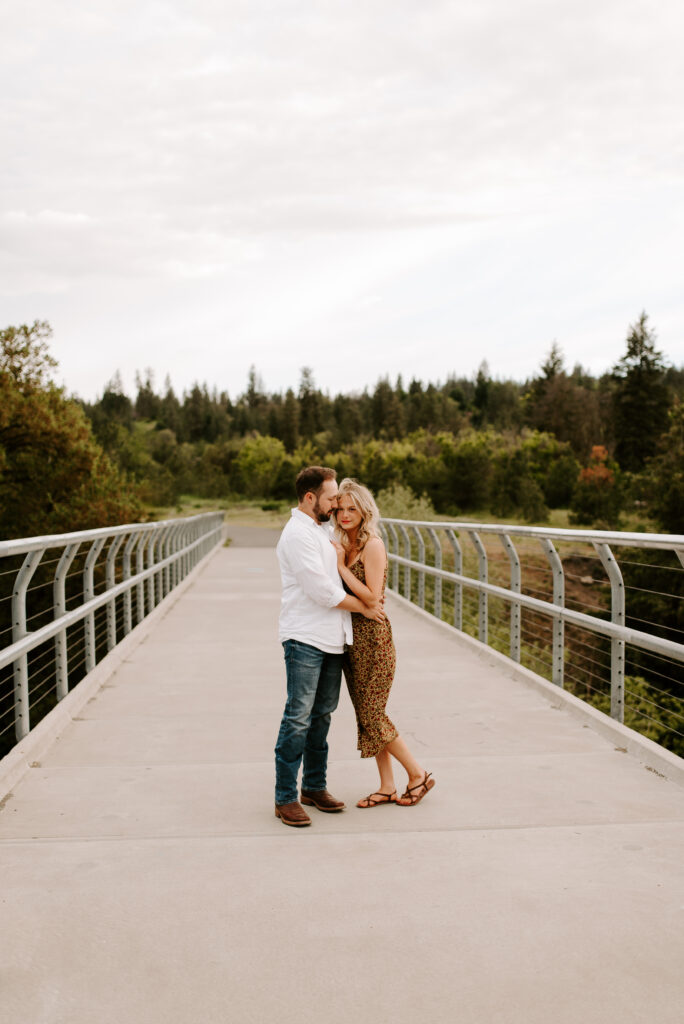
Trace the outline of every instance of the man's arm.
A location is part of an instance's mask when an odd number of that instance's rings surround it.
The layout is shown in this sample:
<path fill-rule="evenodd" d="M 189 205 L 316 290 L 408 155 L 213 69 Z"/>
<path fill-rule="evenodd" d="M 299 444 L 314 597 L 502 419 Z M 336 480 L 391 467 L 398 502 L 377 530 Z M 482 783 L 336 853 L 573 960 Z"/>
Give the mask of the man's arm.
<path fill-rule="evenodd" d="M 299 536 L 296 543 L 288 551 L 290 565 L 301 588 L 312 600 L 324 607 L 335 608 L 362 614 L 377 621 L 382 621 L 386 618 L 380 601 L 368 605 L 353 595 L 346 595 L 341 583 L 336 586 L 323 567 L 320 550 L 315 539 L 308 537 L 306 533 Z"/>
<path fill-rule="evenodd" d="M 308 531 L 299 534 L 288 547 L 287 554 L 290 569 L 304 593 L 317 604 L 329 608 L 344 606 L 345 592 L 340 581 L 336 584 L 325 571 L 320 548 L 315 538 L 308 535 Z"/>
<path fill-rule="evenodd" d="M 371 604 L 366 604 L 358 598 L 352 595 L 348 595 L 335 607 L 345 610 L 362 614 L 367 618 L 377 621 L 384 621 L 386 617 L 380 601 L 376 601 Z"/>

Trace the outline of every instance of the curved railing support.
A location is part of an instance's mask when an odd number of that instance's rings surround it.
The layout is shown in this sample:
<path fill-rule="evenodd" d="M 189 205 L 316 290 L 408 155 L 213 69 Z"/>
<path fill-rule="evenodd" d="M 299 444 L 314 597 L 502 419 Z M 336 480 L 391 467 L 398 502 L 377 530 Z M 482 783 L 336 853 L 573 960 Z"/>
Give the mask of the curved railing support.
<path fill-rule="evenodd" d="M 562 562 L 551 540 L 547 538 L 541 538 L 540 543 L 552 569 L 553 585 L 553 603 L 557 606 L 564 606 L 565 600 L 565 580 Z M 553 621 L 552 652 L 552 682 L 560 687 L 564 685 L 564 622 L 560 618 Z"/>
<path fill-rule="evenodd" d="M 402 536 L 404 543 L 405 558 L 404 573 L 404 596 L 407 600 L 411 600 L 411 568 L 410 564 L 411 558 L 411 541 L 407 529 L 401 524 L 399 524 L 399 530 Z"/>
<path fill-rule="evenodd" d="M 118 552 L 125 538 L 123 533 L 119 537 L 115 538 L 110 545 L 107 555 L 106 564 L 106 587 L 108 591 L 115 586 L 116 576 L 115 565 Z M 108 651 L 113 650 L 116 645 L 116 602 L 113 600 L 107 604 L 107 647 Z"/>
<path fill-rule="evenodd" d="M 80 546 L 77 542 L 66 546 L 58 564 L 53 583 L 53 611 L 55 620 L 60 618 L 66 613 L 66 601 L 65 586 L 66 578 L 75 556 Z M 68 693 L 68 662 L 66 629 L 62 629 L 55 638 L 56 696 L 58 701 L 62 700 Z"/>
<path fill-rule="evenodd" d="M 611 588 L 611 621 L 620 625 L 625 626 L 625 592 L 622 574 L 609 546 L 605 544 L 593 544 L 608 576 Z M 611 716 L 620 722 L 624 722 L 624 684 L 625 644 L 623 640 L 614 637 L 611 641 Z"/>
<path fill-rule="evenodd" d="M 434 528 L 428 527 L 427 531 L 433 545 L 434 555 L 434 564 L 436 568 L 442 569 L 442 550 L 440 538 Z M 442 581 L 441 577 L 434 577 L 434 597 L 433 612 L 436 617 L 442 619 Z"/>
<path fill-rule="evenodd" d="M 516 549 L 508 534 L 501 534 L 500 539 L 509 559 L 510 567 L 510 589 L 513 594 L 519 594 L 521 590 L 521 563 Z M 510 656 L 513 661 L 520 663 L 521 619 L 521 610 L 519 602 L 511 601 L 510 616 Z"/>
<path fill-rule="evenodd" d="M 390 554 L 398 555 L 399 547 L 398 535 L 394 524 L 387 524 L 387 528 L 392 541 Z M 394 591 L 398 592 L 399 588 L 399 566 L 397 561 L 393 559 L 391 568 L 392 570 L 392 581 L 391 586 Z"/>
<path fill-rule="evenodd" d="M 453 550 L 454 564 L 454 572 L 456 576 L 461 576 L 463 571 L 463 557 L 461 545 L 453 529 L 447 528 L 445 532 Z M 462 593 L 462 584 L 459 582 L 454 582 L 454 616 L 453 623 L 456 629 L 462 630 L 462 610 L 463 606 Z"/>
<path fill-rule="evenodd" d="M 29 584 L 46 549 L 40 548 L 27 554 L 15 580 L 12 598 L 12 632 L 13 644 L 21 641 L 27 634 L 26 596 Z M 14 700 L 15 734 L 18 741 L 25 737 L 30 729 L 30 718 L 28 684 L 28 657 L 25 653 L 16 662 L 14 668 Z"/>
<path fill-rule="evenodd" d="M 419 527 L 413 525 L 412 529 L 418 545 L 418 561 L 421 565 L 425 565 L 425 555 L 426 551 L 424 539 Z M 425 574 L 424 570 L 418 570 L 418 604 L 421 609 L 425 609 Z"/>
<path fill-rule="evenodd" d="M 92 600 L 94 596 L 94 567 L 105 542 L 105 538 L 99 538 L 93 542 L 86 558 L 83 576 L 83 588 L 84 602 L 86 603 Z M 85 621 L 85 662 L 86 672 L 90 672 L 94 668 L 96 661 L 94 612 L 87 614 Z"/>
<path fill-rule="evenodd" d="M 481 583 L 488 583 L 488 567 L 486 551 L 478 533 L 473 530 L 468 530 L 468 535 L 478 556 L 478 578 Z M 483 643 L 488 643 L 488 599 L 486 590 L 480 590 L 478 594 L 478 639 Z"/>

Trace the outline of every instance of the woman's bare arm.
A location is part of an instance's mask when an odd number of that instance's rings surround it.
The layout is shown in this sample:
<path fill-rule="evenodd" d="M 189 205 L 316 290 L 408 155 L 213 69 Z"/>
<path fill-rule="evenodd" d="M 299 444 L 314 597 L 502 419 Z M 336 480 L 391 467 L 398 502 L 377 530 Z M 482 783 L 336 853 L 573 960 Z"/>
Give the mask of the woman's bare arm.
<path fill-rule="evenodd" d="M 345 552 L 343 547 L 339 544 L 335 543 L 338 559 L 338 570 L 341 577 L 353 593 L 367 604 L 377 603 L 382 597 L 384 573 L 386 561 L 386 555 L 383 542 L 378 538 L 370 538 L 364 550 L 364 565 L 366 581 L 365 586 L 344 563 Z"/>

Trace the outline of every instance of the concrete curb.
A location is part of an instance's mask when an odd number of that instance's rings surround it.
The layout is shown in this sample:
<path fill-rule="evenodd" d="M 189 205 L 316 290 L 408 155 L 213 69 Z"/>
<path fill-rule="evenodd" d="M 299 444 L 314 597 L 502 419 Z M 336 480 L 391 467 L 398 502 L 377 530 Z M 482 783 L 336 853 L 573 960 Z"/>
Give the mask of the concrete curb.
<path fill-rule="evenodd" d="M 122 663 L 145 639 L 160 619 L 164 617 L 212 558 L 221 550 L 222 542 L 209 552 L 142 622 L 138 625 L 77 684 L 58 705 L 49 712 L 0 762 L 0 801 L 6 798 L 28 770 L 33 767 L 85 705 Z"/>
<path fill-rule="evenodd" d="M 479 657 L 505 671 L 508 676 L 536 689 L 555 705 L 565 710 L 621 749 L 637 759 L 649 770 L 655 772 L 680 785 L 684 785 L 684 759 L 669 751 L 630 728 L 616 721 L 579 698 L 552 683 L 530 670 L 517 664 L 504 655 L 446 622 L 442 621 L 395 592 L 387 590 L 388 596 L 406 609 L 452 635 L 455 640 L 470 647 Z"/>

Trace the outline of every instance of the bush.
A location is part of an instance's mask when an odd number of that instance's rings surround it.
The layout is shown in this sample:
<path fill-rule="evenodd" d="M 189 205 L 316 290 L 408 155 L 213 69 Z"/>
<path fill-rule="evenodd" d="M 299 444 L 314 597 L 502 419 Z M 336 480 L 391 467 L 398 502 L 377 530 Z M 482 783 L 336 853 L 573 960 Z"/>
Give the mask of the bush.
<path fill-rule="evenodd" d="M 591 525 L 616 529 L 619 528 L 619 516 L 622 506 L 622 492 L 617 464 L 611 461 L 604 446 L 593 446 L 590 465 L 581 470 L 574 489 L 570 507 L 570 522 L 575 525 Z"/>
<path fill-rule="evenodd" d="M 270 494 L 278 477 L 278 473 L 286 455 L 285 447 L 281 441 L 273 437 L 257 435 L 245 441 L 238 454 L 236 464 L 244 493 L 251 497 L 266 496 Z"/>
<path fill-rule="evenodd" d="M 544 494 L 536 481 L 529 477 L 523 477 L 520 483 L 518 494 L 518 504 L 521 512 L 526 522 L 533 523 L 543 522 L 548 518 L 549 510 L 544 501 Z"/>
<path fill-rule="evenodd" d="M 395 484 L 390 488 L 382 490 L 376 495 L 376 501 L 382 516 L 389 518 L 416 520 L 434 520 L 436 516 L 434 506 L 425 493 L 420 497 L 416 496 L 412 490 L 400 484 Z"/>

